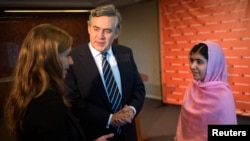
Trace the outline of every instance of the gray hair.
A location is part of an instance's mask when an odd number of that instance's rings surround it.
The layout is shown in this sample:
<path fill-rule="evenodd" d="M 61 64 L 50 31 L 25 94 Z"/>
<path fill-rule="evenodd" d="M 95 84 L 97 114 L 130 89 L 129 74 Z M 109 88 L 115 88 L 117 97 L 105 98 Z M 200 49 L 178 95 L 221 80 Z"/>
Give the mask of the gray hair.
<path fill-rule="evenodd" d="M 91 22 L 91 21 L 93 17 L 108 16 L 112 17 L 113 16 L 117 18 L 117 23 L 116 27 L 119 31 L 121 28 L 121 22 L 122 20 L 121 15 L 118 10 L 117 10 L 113 4 L 107 4 L 109 5 L 100 6 L 96 8 L 91 10 L 90 13 L 88 23 L 90 26 Z"/>

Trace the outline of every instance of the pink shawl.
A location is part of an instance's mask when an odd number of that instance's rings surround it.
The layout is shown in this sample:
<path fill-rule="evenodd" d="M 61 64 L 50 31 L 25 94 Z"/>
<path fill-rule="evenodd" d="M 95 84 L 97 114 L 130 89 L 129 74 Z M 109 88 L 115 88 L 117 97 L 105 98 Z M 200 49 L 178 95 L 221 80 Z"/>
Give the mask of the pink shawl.
<path fill-rule="evenodd" d="M 176 135 L 177 141 L 207 141 L 207 130 L 209 124 L 237 124 L 235 104 L 233 95 L 230 87 L 227 82 L 227 69 L 225 57 L 222 48 L 215 42 L 208 41 L 204 42 L 208 47 L 208 59 L 207 72 L 205 78 L 203 82 L 194 80 L 190 83 L 190 85 L 186 91 L 179 118 Z"/>

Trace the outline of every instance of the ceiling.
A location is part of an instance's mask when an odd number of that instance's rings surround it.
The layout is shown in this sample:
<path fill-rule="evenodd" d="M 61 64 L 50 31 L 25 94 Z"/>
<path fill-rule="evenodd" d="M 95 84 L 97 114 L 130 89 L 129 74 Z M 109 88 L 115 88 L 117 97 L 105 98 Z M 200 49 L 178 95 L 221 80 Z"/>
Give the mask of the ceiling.
<path fill-rule="evenodd" d="M 125 6 L 143 1 L 145 0 L 0 0 L 0 7 L 3 8 L 33 8 L 37 7 L 42 8 L 49 8 L 53 7 L 54 8 L 90 8 L 99 6 L 104 4 L 108 4 L 112 3 L 113 4 L 117 7 L 120 7 Z"/>

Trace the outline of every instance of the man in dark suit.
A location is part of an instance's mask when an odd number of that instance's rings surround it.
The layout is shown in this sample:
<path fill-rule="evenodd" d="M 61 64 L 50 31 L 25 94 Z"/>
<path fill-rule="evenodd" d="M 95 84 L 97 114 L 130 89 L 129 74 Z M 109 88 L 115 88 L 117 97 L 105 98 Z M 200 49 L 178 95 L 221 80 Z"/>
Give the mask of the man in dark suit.
<path fill-rule="evenodd" d="M 69 88 L 69 93 L 68 97 L 72 105 L 72 112 L 78 117 L 86 135 L 87 141 L 91 141 L 100 136 L 109 133 L 113 133 L 115 134 L 111 141 L 137 141 L 137 136 L 135 124 L 135 118 L 141 110 L 144 102 L 145 94 L 145 88 L 138 71 L 133 56 L 132 51 L 130 48 L 120 45 L 113 45 L 114 40 L 118 38 L 121 26 L 121 18 L 120 14 L 113 5 L 104 5 L 91 10 L 88 23 L 88 30 L 90 41 L 84 45 L 72 49 L 71 54 L 74 63 L 70 68 L 65 79 L 65 82 Z M 118 87 L 119 93 L 122 97 L 120 101 L 121 107 L 116 111 L 112 110 L 111 100 L 108 95 L 109 95 L 108 89 L 104 77 L 105 75 L 102 70 L 103 53 L 107 54 L 106 57 L 110 65 L 116 83 Z"/>

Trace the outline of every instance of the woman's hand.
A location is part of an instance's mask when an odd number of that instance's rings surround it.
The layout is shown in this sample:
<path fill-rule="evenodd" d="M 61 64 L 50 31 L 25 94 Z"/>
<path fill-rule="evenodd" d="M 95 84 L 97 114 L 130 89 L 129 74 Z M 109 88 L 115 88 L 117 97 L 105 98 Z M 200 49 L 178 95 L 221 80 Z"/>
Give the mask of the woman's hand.
<path fill-rule="evenodd" d="M 107 140 L 115 135 L 112 133 L 108 134 L 107 134 L 100 137 L 95 140 L 96 141 L 109 141 Z"/>

